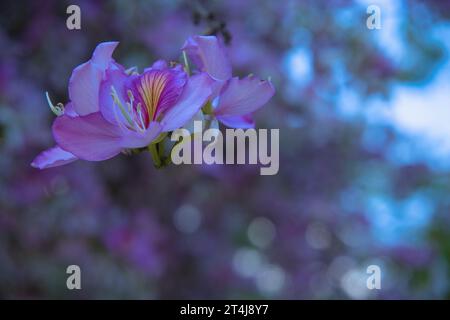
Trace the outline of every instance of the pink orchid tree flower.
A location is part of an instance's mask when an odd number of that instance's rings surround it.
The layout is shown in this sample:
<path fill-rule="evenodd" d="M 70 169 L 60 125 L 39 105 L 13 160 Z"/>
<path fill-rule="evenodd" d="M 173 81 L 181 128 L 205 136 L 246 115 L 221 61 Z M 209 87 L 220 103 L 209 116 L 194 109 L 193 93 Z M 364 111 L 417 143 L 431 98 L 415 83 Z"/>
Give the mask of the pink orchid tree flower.
<path fill-rule="evenodd" d="M 63 165 L 79 159 L 91 161 L 100 161 L 110 159 L 124 150 L 147 147 L 157 140 L 161 134 L 172 131 L 184 125 L 204 106 L 211 96 L 213 79 L 206 73 L 198 73 L 191 76 L 187 74 L 181 65 L 169 66 L 162 60 L 155 62 L 152 67 L 145 69 L 143 73 L 129 72 L 111 57 L 119 42 L 104 42 L 97 46 L 90 60 L 73 69 L 68 88 L 70 101 L 65 107 L 54 107 L 49 100 L 50 106 L 58 115 L 53 124 L 52 131 L 57 146 L 40 153 L 32 162 L 32 166 L 40 169 Z"/>
<path fill-rule="evenodd" d="M 268 102 L 275 92 L 274 88 L 270 81 L 261 80 L 255 77 L 251 76 L 241 79 L 237 77 L 232 77 L 232 68 L 224 47 L 220 41 L 214 36 L 193 36 L 186 41 L 182 49 L 185 51 L 191 61 L 198 67 L 201 72 L 207 72 L 214 79 L 213 90 L 212 113 L 220 122 L 229 127 L 238 128 L 250 128 L 254 127 L 254 122 L 252 117 L 252 113 L 260 108 Z"/>

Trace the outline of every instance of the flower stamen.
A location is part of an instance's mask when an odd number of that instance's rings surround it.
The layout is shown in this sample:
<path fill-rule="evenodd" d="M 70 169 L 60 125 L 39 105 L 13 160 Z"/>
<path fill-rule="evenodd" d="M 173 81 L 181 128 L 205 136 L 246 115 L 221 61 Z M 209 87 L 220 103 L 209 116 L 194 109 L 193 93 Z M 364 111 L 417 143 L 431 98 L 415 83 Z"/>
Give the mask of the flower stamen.
<path fill-rule="evenodd" d="M 143 129 L 141 130 L 145 130 L 145 123 L 142 111 L 142 107 L 141 103 L 138 103 L 137 108 L 138 118 L 140 122 L 140 127 Z"/>
<path fill-rule="evenodd" d="M 133 122 L 129 113 L 129 111 L 127 111 L 120 100 L 116 90 L 113 85 L 112 87 L 111 85 L 111 95 L 113 99 L 115 105 L 118 106 L 122 114 L 131 127 L 135 127 Z"/>
<path fill-rule="evenodd" d="M 47 101 L 51 110 L 56 116 L 60 116 L 64 114 L 64 106 L 61 102 L 56 104 L 56 107 L 51 101 L 48 92 L 45 92 Z"/>

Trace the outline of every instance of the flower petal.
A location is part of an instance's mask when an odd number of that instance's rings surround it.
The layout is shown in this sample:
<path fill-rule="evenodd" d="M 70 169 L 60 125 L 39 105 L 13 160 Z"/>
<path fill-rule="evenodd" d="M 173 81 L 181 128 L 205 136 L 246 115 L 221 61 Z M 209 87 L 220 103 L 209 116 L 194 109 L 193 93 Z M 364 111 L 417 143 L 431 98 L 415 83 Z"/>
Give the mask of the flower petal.
<path fill-rule="evenodd" d="M 161 132 L 162 128 L 159 122 L 150 122 L 148 129 L 144 132 L 129 131 L 124 134 L 121 144 L 122 144 L 124 148 L 140 148 L 148 146 L 151 142 L 157 138 Z"/>
<path fill-rule="evenodd" d="M 98 44 L 98 45 L 94 51 L 91 61 L 102 70 L 106 70 L 108 68 L 109 64 L 112 60 L 112 55 L 119 42 L 114 41 L 116 42 L 105 42 Z"/>
<path fill-rule="evenodd" d="M 185 50 L 189 57 L 197 66 L 201 70 L 208 73 L 214 80 L 228 80 L 232 75 L 231 66 L 223 46 L 215 36 L 195 36 L 189 38 L 185 43 L 182 50 Z"/>
<path fill-rule="evenodd" d="M 143 107 L 146 107 L 147 113 L 151 120 L 156 119 L 160 114 L 165 112 L 169 108 L 173 106 L 179 98 L 187 81 L 187 76 L 181 67 L 174 67 L 176 68 L 156 69 L 148 69 L 139 77 L 134 80 L 134 90 Z"/>
<path fill-rule="evenodd" d="M 99 109 L 98 103 L 100 83 L 102 79 L 103 73 L 108 67 L 113 60 L 111 57 L 113 51 L 118 43 L 116 42 L 108 42 L 104 43 L 100 43 L 95 50 L 91 60 L 80 65 L 74 69 L 69 81 L 69 97 L 73 104 L 73 107 L 76 113 L 80 115 L 86 115 L 90 113 L 97 112 Z"/>
<path fill-rule="evenodd" d="M 182 93 L 176 104 L 167 110 L 161 121 L 162 127 L 162 131 L 166 132 L 174 130 L 181 127 L 193 117 L 207 101 L 211 94 L 211 86 L 212 80 L 207 74 L 203 73 L 197 75 L 191 76 L 186 84 Z"/>
<path fill-rule="evenodd" d="M 244 115 L 253 112 L 263 106 L 273 95 L 275 91 L 273 85 L 268 81 L 263 81 L 253 77 L 248 77 L 240 80 L 236 77 L 229 80 L 222 90 L 219 99 L 218 105 L 214 112 L 216 116 L 221 116 Z"/>
<path fill-rule="evenodd" d="M 90 113 L 98 111 L 98 94 L 99 86 L 102 76 L 102 71 L 94 66 L 89 61 L 75 68 L 69 81 L 69 96 L 73 104 L 75 112 L 80 115 L 86 115 Z"/>
<path fill-rule="evenodd" d="M 49 149 L 42 152 L 35 158 L 31 164 L 31 166 L 35 168 L 42 169 L 54 167 L 59 166 L 70 163 L 78 159 L 78 158 L 71 153 L 66 151 L 57 146 L 54 147 Z"/>
<path fill-rule="evenodd" d="M 168 65 L 166 61 L 161 59 L 156 61 L 155 61 L 151 67 L 152 68 L 148 68 L 145 70 L 143 71 L 146 71 L 150 69 L 154 69 L 159 70 L 167 69 L 168 67 Z"/>
<path fill-rule="evenodd" d="M 64 115 L 56 118 L 52 128 L 55 140 L 60 147 L 67 151 L 72 153 L 82 160 L 99 161 L 108 159 L 118 154 L 122 149 L 122 135 L 121 128 L 110 123 L 104 119 L 100 112 L 96 112 L 85 116 L 75 117 L 75 118 Z"/>
<path fill-rule="evenodd" d="M 255 123 L 250 113 L 246 115 L 242 116 L 217 116 L 217 118 L 220 122 L 229 127 L 234 128 L 241 128 L 243 129 L 254 128 L 255 124 Z"/>
<path fill-rule="evenodd" d="M 78 115 L 75 111 L 73 107 L 73 103 L 71 102 L 70 102 L 66 104 L 64 110 L 64 114 L 69 116 L 72 117 L 77 117 Z"/>
<path fill-rule="evenodd" d="M 132 80 L 138 76 L 135 75 L 129 76 L 124 72 L 120 70 L 105 70 L 105 80 L 103 80 L 100 86 L 99 95 L 99 103 L 100 111 L 106 120 L 113 124 L 117 124 L 120 123 L 125 125 L 127 121 L 117 105 L 115 105 L 111 95 L 111 87 L 113 86 L 117 93 L 119 98 L 124 106 L 126 105 L 126 101 L 128 101 L 127 92 L 127 88 L 131 86 Z"/>

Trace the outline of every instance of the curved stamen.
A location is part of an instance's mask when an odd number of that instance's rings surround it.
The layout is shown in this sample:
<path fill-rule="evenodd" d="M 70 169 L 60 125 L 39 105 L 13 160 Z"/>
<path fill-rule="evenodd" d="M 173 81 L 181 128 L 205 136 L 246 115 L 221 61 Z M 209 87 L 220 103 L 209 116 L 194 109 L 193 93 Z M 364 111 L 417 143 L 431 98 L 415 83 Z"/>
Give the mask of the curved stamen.
<path fill-rule="evenodd" d="M 56 116 L 60 116 L 64 114 L 64 107 L 63 103 L 57 103 L 55 107 L 51 101 L 48 92 L 45 92 L 46 98 L 48 103 L 51 110 Z"/>
<path fill-rule="evenodd" d="M 140 74 L 138 72 L 138 70 L 136 66 L 132 67 L 131 67 L 126 70 L 125 71 L 126 74 L 129 75 L 136 75 Z"/>
<path fill-rule="evenodd" d="M 145 122 L 142 111 L 142 107 L 141 103 L 138 103 L 137 108 L 138 120 L 139 118 L 140 123 L 139 123 L 141 128 L 143 129 L 141 130 L 145 130 Z"/>
<path fill-rule="evenodd" d="M 129 125 L 134 128 L 134 122 L 133 122 L 129 113 L 125 108 L 120 100 L 116 90 L 113 85 L 112 87 L 111 85 L 111 95 L 113 99 L 115 105 L 118 106 L 122 114 L 125 118 Z"/>
<path fill-rule="evenodd" d="M 146 131 L 146 125 L 141 103 L 139 102 L 136 106 L 135 104 L 136 100 L 131 90 L 127 90 L 127 94 L 129 99 L 130 100 L 124 104 L 126 104 L 126 108 L 120 100 L 119 96 L 118 96 L 117 92 L 113 86 L 111 86 L 111 95 L 113 99 L 115 106 L 118 106 L 122 114 L 125 118 L 131 128 L 131 129 L 142 132 Z M 117 119 L 119 125 L 123 126 L 122 122 Z M 116 112 L 116 109 L 113 110 Z"/>

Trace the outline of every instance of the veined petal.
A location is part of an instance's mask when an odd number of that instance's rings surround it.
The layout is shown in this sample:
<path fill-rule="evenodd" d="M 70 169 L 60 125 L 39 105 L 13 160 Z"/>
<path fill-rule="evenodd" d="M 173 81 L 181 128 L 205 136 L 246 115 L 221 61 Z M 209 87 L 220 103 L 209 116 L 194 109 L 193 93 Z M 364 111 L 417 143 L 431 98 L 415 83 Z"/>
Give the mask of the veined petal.
<path fill-rule="evenodd" d="M 202 73 L 190 77 L 184 88 L 183 92 L 175 105 L 168 109 L 161 121 L 163 132 L 171 131 L 181 127 L 193 117 L 207 101 L 211 95 L 211 86 L 212 80 L 206 73 Z"/>
<path fill-rule="evenodd" d="M 35 168 L 42 169 L 54 167 L 64 165 L 72 162 L 79 159 L 71 153 L 66 151 L 62 149 L 58 146 L 56 146 L 42 152 L 35 158 L 31 164 L 31 166 Z"/>
<path fill-rule="evenodd" d="M 80 159 L 92 161 L 99 161 L 108 159 L 118 154 L 123 149 L 122 142 L 122 138 L 123 134 L 120 127 L 112 124 L 104 119 L 100 112 L 96 112 L 88 115 L 73 118 L 65 115 L 55 118 L 52 129 L 55 140 L 60 147 L 65 150 L 72 153 Z"/>
<path fill-rule="evenodd" d="M 219 99 L 218 105 L 214 112 L 216 116 L 227 116 L 244 115 L 253 112 L 263 106 L 273 95 L 275 91 L 273 85 L 268 81 L 263 81 L 253 77 L 248 77 L 240 80 L 236 77 L 229 80 L 222 90 Z"/>
<path fill-rule="evenodd" d="M 69 81 L 69 96 L 74 108 L 75 112 L 80 115 L 86 115 L 90 113 L 97 112 L 99 109 L 98 103 L 99 97 L 99 89 L 103 74 L 113 60 L 110 56 L 119 42 L 108 42 L 104 43 L 100 43 L 95 50 L 91 60 L 80 65 L 74 69 Z"/>
<path fill-rule="evenodd" d="M 195 36 L 189 38 L 185 43 L 182 49 L 183 51 L 184 49 L 189 57 L 199 69 L 209 74 L 214 80 L 228 80 L 232 75 L 231 65 L 225 51 L 223 46 L 215 36 Z"/>
<path fill-rule="evenodd" d="M 140 99 L 142 105 L 146 107 L 150 120 L 156 119 L 159 115 L 172 106 L 173 106 L 180 96 L 186 83 L 187 77 L 186 73 L 179 67 L 177 68 L 155 69 L 149 69 L 134 81 L 135 92 Z"/>
<path fill-rule="evenodd" d="M 241 128 L 243 129 L 254 128 L 255 124 L 255 123 L 250 113 L 246 115 L 240 116 L 227 116 L 229 115 L 221 116 L 217 116 L 217 118 L 220 122 L 229 127 L 234 128 Z"/>

